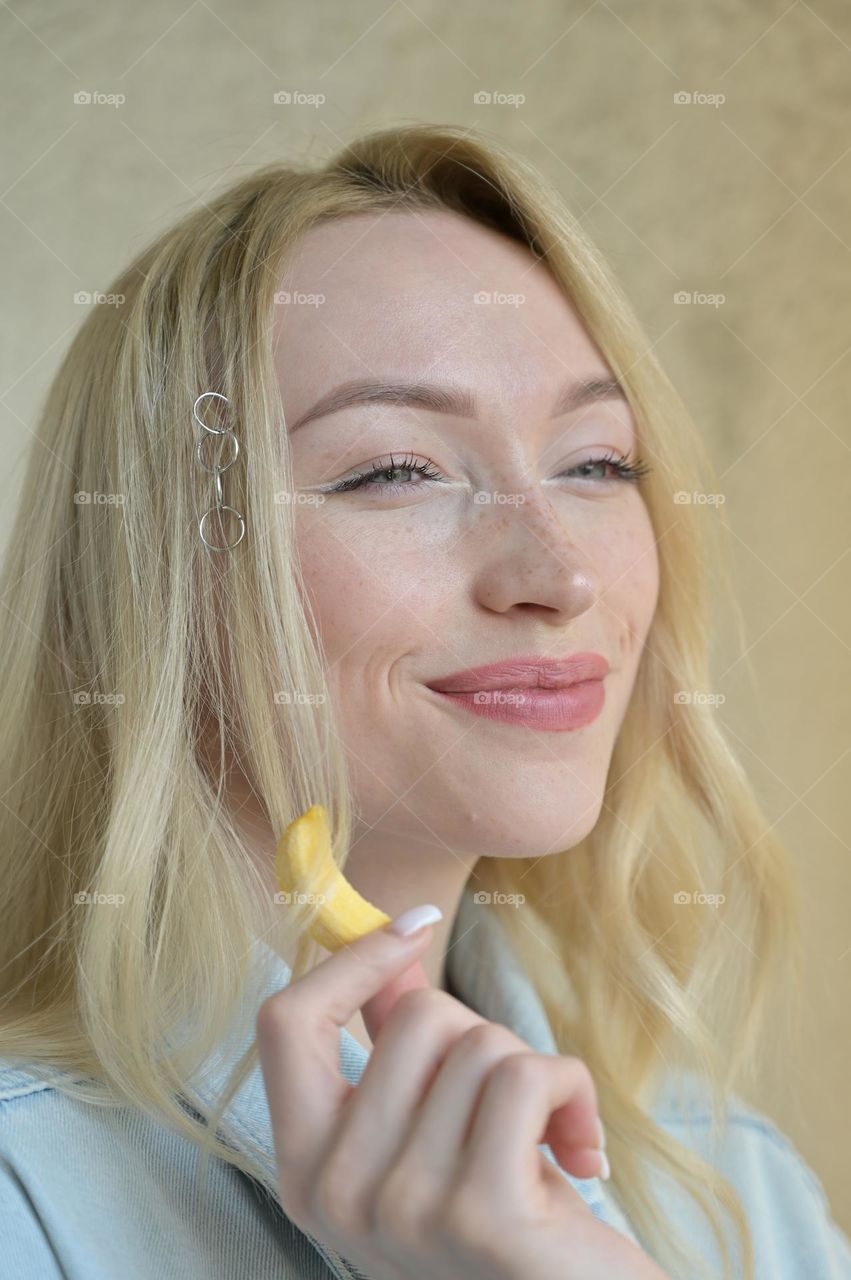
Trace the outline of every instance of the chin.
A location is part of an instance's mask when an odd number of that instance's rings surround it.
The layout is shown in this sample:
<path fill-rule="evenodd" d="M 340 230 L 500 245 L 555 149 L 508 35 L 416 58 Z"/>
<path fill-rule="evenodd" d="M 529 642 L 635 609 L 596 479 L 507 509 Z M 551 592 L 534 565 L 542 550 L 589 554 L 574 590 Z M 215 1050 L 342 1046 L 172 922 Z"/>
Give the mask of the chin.
<path fill-rule="evenodd" d="M 580 843 L 596 826 L 602 807 L 602 797 L 591 802 L 585 810 L 572 806 L 569 812 L 554 810 L 543 814 L 541 810 L 515 811 L 507 816 L 502 809 L 488 813 L 484 805 L 464 811 L 467 822 L 464 831 L 457 834 L 447 832 L 444 837 L 451 847 L 460 847 L 477 853 L 479 857 L 523 858 L 539 858 L 564 851 Z"/>

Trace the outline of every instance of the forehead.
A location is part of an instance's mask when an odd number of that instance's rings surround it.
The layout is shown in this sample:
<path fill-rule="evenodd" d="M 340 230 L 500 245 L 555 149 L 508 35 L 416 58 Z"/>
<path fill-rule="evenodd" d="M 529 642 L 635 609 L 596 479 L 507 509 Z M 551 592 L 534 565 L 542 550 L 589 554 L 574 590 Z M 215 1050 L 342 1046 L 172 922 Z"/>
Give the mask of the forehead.
<path fill-rule="evenodd" d="M 544 263 L 535 260 L 528 247 L 451 210 L 397 210 L 349 215 L 314 226 L 298 241 L 282 274 L 274 320 L 276 359 L 280 369 L 301 382 L 307 377 L 318 391 L 331 375 L 421 375 L 424 369 L 458 371 L 460 363 L 474 363 L 481 376 L 564 380 L 566 374 L 605 370 L 605 363 L 567 297 Z"/>

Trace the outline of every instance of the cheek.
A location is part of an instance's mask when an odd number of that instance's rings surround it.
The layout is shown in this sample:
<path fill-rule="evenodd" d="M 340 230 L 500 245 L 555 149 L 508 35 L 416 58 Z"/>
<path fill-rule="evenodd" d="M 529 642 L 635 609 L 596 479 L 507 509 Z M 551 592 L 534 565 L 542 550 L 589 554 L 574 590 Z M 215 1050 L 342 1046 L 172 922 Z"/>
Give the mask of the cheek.
<path fill-rule="evenodd" d="M 618 636 L 619 656 L 625 666 L 637 664 L 642 647 L 654 615 L 659 591 L 659 563 L 655 535 L 648 515 L 642 504 L 640 513 L 608 540 L 602 575 L 603 589 L 602 603 Z"/>
<path fill-rule="evenodd" d="M 304 586 L 321 633 L 323 644 L 330 661 L 344 653 L 347 662 L 365 658 L 386 645 L 404 651 L 430 634 L 425 624 L 434 605 L 428 598 L 433 575 L 424 572 L 428 563 L 433 564 L 433 556 L 403 537 L 366 537 L 363 526 L 352 522 L 347 529 L 345 522 L 322 523 L 321 519 L 305 519 L 297 531 L 297 548 Z"/>

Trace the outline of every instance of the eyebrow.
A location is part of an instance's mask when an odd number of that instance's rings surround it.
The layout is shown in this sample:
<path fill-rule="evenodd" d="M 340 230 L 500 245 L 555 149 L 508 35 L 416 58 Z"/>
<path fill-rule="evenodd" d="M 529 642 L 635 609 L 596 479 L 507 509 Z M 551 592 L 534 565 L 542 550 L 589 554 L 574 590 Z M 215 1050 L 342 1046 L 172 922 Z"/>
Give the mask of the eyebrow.
<path fill-rule="evenodd" d="M 477 416 L 476 398 L 468 391 L 448 386 L 424 383 L 395 383 L 355 380 L 340 385 L 324 395 L 291 426 L 290 434 L 311 421 L 358 404 L 385 403 L 415 406 L 437 412 L 472 418 Z M 628 402 L 624 388 L 616 378 L 605 376 L 593 376 L 569 384 L 560 392 L 551 416 L 556 417 L 598 400 L 619 399 Z"/>

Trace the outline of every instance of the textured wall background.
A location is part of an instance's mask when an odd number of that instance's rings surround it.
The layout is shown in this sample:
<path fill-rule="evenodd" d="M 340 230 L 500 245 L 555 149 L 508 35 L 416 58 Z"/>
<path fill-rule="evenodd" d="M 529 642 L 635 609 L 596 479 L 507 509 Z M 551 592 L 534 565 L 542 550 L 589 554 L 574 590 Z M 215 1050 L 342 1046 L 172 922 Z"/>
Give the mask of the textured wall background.
<path fill-rule="evenodd" d="M 725 620 L 719 620 L 717 685 L 726 698 L 722 714 L 781 834 L 795 853 L 805 905 L 809 994 L 802 1039 L 792 1061 L 774 1065 L 770 1046 L 758 1102 L 792 1138 L 822 1179 L 839 1222 L 851 1231 L 851 1157 L 847 1143 L 851 953 L 848 756 L 851 701 L 849 658 L 851 303 L 851 10 L 845 0 L 644 0 L 545 0 L 461 5 L 444 0 L 238 4 L 236 0 L 95 4 L 12 0 L 2 5 L 4 156 L 0 209 L 5 287 L 0 374 L 4 466 L 0 478 L 5 531 L 41 396 L 82 314 L 74 293 L 106 288 L 114 273 L 162 226 L 229 179 L 276 158 L 322 156 L 365 128 L 410 119 L 476 125 L 511 144 L 554 179 L 621 277 L 661 357 L 711 442 L 737 550 L 737 586 L 747 628 L 744 654 Z M 320 105 L 274 103 L 280 91 L 325 95 Z M 675 302 L 681 292 L 724 295 L 721 305 Z M 80 93 L 125 95 L 121 105 L 74 102 Z M 475 101 L 482 93 L 526 96 L 521 104 Z"/>

